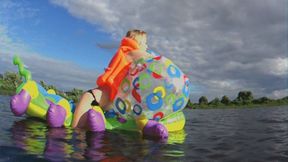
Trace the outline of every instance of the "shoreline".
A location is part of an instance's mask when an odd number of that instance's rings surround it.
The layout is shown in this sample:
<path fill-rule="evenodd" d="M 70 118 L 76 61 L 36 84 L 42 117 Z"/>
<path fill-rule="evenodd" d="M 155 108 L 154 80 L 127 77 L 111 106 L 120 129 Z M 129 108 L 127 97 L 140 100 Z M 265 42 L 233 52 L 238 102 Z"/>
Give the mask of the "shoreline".
<path fill-rule="evenodd" d="M 268 107 L 283 106 L 288 105 L 288 103 L 268 103 L 266 104 L 258 104 L 242 105 L 221 105 L 217 106 L 213 105 L 194 105 L 193 107 L 187 106 L 183 109 L 191 109 L 191 110 L 195 109 L 199 109 L 203 110 L 207 109 L 235 109 L 250 108 L 248 109 L 264 107 L 270 108 Z M 15 94 L 15 92 L 4 90 L 3 89 L 0 93 L 0 96 L 11 96 Z"/>
<path fill-rule="evenodd" d="M 190 107 L 186 106 L 185 109 L 202 109 L 200 110 L 208 109 L 206 110 L 211 109 L 240 109 L 245 108 L 249 109 L 265 107 L 269 108 L 272 107 L 279 106 L 283 106 L 287 105 L 288 107 L 288 103 L 272 103 L 268 104 L 259 104 L 243 105 L 223 105 L 219 106 L 205 105 L 202 106 L 198 105 L 194 107 Z"/>

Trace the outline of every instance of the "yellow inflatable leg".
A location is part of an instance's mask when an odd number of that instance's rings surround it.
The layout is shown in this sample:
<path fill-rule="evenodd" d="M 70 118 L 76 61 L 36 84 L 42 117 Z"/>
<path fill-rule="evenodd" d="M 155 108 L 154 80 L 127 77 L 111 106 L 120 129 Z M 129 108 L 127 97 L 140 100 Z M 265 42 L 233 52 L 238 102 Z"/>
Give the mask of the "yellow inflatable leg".
<path fill-rule="evenodd" d="M 138 127 L 138 128 L 142 133 L 142 131 L 147 123 L 148 121 L 148 120 L 145 116 L 141 116 L 137 118 L 136 119 L 136 123 Z"/>
<path fill-rule="evenodd" d="M 33 99 L 37 98 L 39 94 L 37 85 L 35 81 L 29 80 L 27 82 L 23 87 L 24 91 L 25 90 L 30 94 L 31 98 L 32 99 Z"/>
<path fill-rule="evenodd" d="M 31 97 L 31 100 L 28 107 L 26 112 L 29 116 L 38 117 L 44 119 L 45 119 L 48 106 L 48 104 L 46 104 L 44 97 L 39 93 L 37 84 L 36 82 L 32 80 L 28 80 L 24 85 L 22 88 L 24 90 L 28 92 Z"/>
<path fill-rule="evenodd" d="M 70 103 L 65 99 L 61 99 L 57 104 L 63 107 L 66 111 L 66 115 L 65 119 L 64 126 L 70 126 L 72 122 L 72 119 L 73 115 L 71 111 Z"/>

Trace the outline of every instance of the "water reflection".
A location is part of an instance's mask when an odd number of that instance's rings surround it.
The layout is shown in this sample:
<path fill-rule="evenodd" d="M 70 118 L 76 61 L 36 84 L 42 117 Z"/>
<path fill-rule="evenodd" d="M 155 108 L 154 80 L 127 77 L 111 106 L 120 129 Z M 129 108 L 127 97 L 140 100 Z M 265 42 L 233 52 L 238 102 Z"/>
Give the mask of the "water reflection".
<path fill-rule="evenodd" d="M 72 135 L 69 129 L 59 128 L 47 129 L 46 124 L 40 121 L 28 119 L 23 120 L 14 122 L 11 132 L 12 132 L 12 139 L 16 145 L 18 147 L 25 150 L 28 154 L 32 154 L 48 159 L 52 161 L 62 161 L 66 158 L 71 157 L 71 153 L 73 153 L 73 147 L 67 141 L 72 140 Z"/>
<path fill-rule="evenodd" d="M 141 138 L 140 134 L 136 132 L 118 131 L 98 133 L 88 132 L 66 128 L 47 128 L 46 124 L 41 121 L 30 118 L 14 122 L 12 129 L 11 127 L 12 139 L 16 146 L 24 150 L 29 154 L 52 161 L 63 161 L 68 159 L 104 161 L 133 161 L 142 159 L 145 160 L 165 160 L 173 158 L 185 157 L 184 148 L 181 144 L 185 142 L 186 134 L 184 130 L 175 133 L 171 133 L 168 140 L 160 141 L 154 141 Z"/>
<path fill-rule="evenodd" d="M 47 133 L 46 134 L 46 140 L 44 152 L 44 157 L 53 161 L 62 161 L 66 158 L 72 157 L 70 156 L 73 152 L 73 148 L 72 145 L 69 144 L 68 141 L 72 140 L 72 135 L 69 131 L 68 129 L 60 128 L 52 128 L 54 129 L 49 129 Z"/>
<path fill-rule="evenodd" d="M 168 144 L 183 144 L 185 141 L 187 135 L 185 131 L 186 130 L 181 130 L 179 131 L 170 133 L 169 136 L 168 140 L 167 141 Z"/>
<path fill-rule="evenodd" d="M 45 128 L 44 123 L 39 122 L 32 120 L 22 120 L 20 121 L 14 122 L 14 124 L 11 131 L 12 133 L 12 139 L 16 145 L 18 147 L 28 151 L 29 153 L 34 154 L 42 154 L 45 148 L 45 143 L 46 129 L 43 128 Z"/>

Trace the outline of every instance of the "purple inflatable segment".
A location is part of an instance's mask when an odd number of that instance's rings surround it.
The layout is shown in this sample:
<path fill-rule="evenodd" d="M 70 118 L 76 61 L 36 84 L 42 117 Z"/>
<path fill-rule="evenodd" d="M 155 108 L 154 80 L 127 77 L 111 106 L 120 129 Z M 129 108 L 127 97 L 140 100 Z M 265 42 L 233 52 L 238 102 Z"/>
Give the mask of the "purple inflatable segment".
<path fill-rule="evenodd" d="M 64 123 L 66 115 L 66 111 L 62 106 L 56 105 L 52 103 L 51 103 L 47 112 L 46 119 L 49 126 L 54 128 L 57 127 L 62 127 Z"/>
<path fill-rule="evenodd" d="M 11 111 L 12 111 L 15 116 L 19 116 L 23 115 L 26 111 L 31 100 L 31 95 L 30 97 L 29 93 L 24 90 L 20 90 L 22 91 L 20 93 L 15 95 L 11 97 L 10 104 Z"/>
<path fill-rule="evenodd" d="M 89 130 L 95 132 L 100 132 L 105 131 L 105 123 L 103 117 L 100 113 L 95 111 L 96 110 L 90 109 L 88 112 L 88 119 L 87 119 Z"/>
<path fill-rule="evenodd" d="M 153 120 L 149 120 L 143 130 L 143 135 L 150 138 L 163 139 L 168 138 L 168 132 L 165 126 L 158 122 Z"/>

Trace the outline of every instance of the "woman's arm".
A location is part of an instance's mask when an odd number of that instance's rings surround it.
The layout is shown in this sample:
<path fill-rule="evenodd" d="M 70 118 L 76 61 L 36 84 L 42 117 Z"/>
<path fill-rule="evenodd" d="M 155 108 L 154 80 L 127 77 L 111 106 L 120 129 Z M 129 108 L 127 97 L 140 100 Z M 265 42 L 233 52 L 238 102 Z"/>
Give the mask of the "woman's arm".
<path fill-rule="evenodd" d="M 135 62 L 139 60 L 140 59 L 145 59 L 145 60 L 152 57 L 151 54 L 148 53 L 143 51 L 137 50 L 129 52 L 127 56 L 130 61 Z"/>

